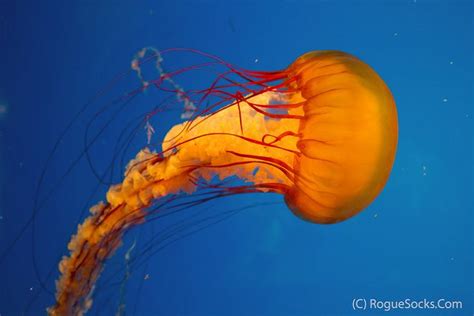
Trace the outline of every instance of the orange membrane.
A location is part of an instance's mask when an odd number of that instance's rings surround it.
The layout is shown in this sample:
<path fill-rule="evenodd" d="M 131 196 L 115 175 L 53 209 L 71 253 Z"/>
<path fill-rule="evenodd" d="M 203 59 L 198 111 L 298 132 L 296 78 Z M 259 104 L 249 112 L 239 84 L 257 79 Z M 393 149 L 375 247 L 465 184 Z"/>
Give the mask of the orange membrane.
<path fill-rule="evenodd" d="M 380 77 L 368 65 L 351 55 L 336 51 L 315 51 L 301 56 L 285 70 L 276 72 L 254 72 L 237 69 L 223 63 L 249 83 L 232 85 L 242 89 L 236 92 L 226 92 L 225 86 L 214 84 L 206 91 L 201 91 L 204 95 L 215 94 L 225 95 L 229 103 L 209 107 L 189 120 L 170 129 L 163 141 L 161 153 L 144 148 L 128 163 L 122 183 L 109 187 L 105 201 L 92 207 L 90 216 L 81 224 L 67 247 L 71 253 L 62 259 L 59 265 L 61 276 L 57 282 L 56 304 L 48 309 L 49 315 L 82 315 L 91 307 L 93 289 L 105 262 L 121 244 L 123 235 L 128 229 L 145 221 L 151 206 L 165 197 L 192 194 L 200 189 L 203 183 L 217 175 L 222 181 L 231 176 L 236 176 L 245 181 L 246 185 L 230 187 L 223 184 L 214 186 L 229 194 L 273 192 L 283 194 L 290 209 L 301 218 L 316 223 L 336 223 L 351 217 L 369 205 L 381 191 L 389 176 L 395 156 L 398 132 L 396 108 L 392 95 Z"/>

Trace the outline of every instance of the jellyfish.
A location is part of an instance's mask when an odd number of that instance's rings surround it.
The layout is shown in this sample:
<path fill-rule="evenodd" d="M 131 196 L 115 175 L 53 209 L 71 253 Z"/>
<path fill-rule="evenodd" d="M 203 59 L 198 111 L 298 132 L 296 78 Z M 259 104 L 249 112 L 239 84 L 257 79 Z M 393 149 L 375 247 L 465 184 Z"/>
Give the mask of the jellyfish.
<path fill-rule="evenodd" d="M 125 233 L 167 207 L 191 207 L 199 202 L 230 195 L 253 193 L 275 193 L 283 195 L 286 205 L 297 216 L 312 223 L 331 224 L 340 222 L 352 217 L 368 206 L 380 193 L 388 179 L 395 157 L 398 134 L 396 106 L 390 90 L 376 72 L 368 65 L 356 57 L 342 51 L 314 51 L 302 55 L 286 68 L 279 71 L 252 71 L 236 67 L 216 56 L 192 50 L 187 50 L 211 60 L 198 66 L 204 68 L 214 63 L 225 68 L 206 89 L 184 91 L 180 86 L 164 87 L 164 83 L 177 74 L 196 67 L 169 73 L 161 72 L 159 79 L 146 81 L 146 90 L 152 87 L 180 95 L 180 100 L 193 101 L 192 114 L 187 107 L 188 120 L 177 124 L 168 131 L 157 151 L 144 147 L 127 165 L 122 182 L 111 186 L 107 192 L 105 200 L 92 207 L 89 216 L 78 227 L 68 246 L 69 254 L 59 262 L 60 276 L 56 283 L 56 303 L 48 309 L 49 315 L 83 315 L 92 305 L 94 287 L 106 262 L 120 246 Z M 219 100 L 210 104 L 205 100 L 212 96 Z M 232 177 L 239 177 L 239 183 L 225 181 Z M 184 200 L 190 196 L 197 196 L 195 201 Z"/>

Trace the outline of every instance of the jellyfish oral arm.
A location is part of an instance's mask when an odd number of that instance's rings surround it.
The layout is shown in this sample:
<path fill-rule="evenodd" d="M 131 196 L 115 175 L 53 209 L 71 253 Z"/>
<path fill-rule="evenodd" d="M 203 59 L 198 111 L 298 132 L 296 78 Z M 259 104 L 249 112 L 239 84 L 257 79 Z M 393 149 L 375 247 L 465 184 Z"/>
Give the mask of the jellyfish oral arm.
<path fill-rule="evenodd" d="M 200 187 L 195 179 L 203 179 L 209 181 L 216 176 L 222 180 L 234 175 L 251 184 L 231 187 L 216 186 L 230 194 L 257 192 L 275 192 L 283 194 L 287 191 L 293 180 L 293 172 L 291 168 L 296 151 L 296 137 L 287 137 L 293 135 L 299 122 L 292 122 L 292 118 L 285 118 L 294 131 L 287 131 L 285 126 L 248 106 L 238 108 L 236 104 L 222 111 L 212 114 L 212 118 L 202 117 L 176 126 L 169 131 L 163 143 L 163 151 L 158 154 L 144 148 L 128 165 L 123 182 L 113 186 L 107 191 L 105 203 L 100 203 L 91 208 L 91 215 L 78 228 L 77 232 L 68 245 L 70 255 L 63 258 L 59 265 L 61 276 L 57 283 L 56 305 L 48 309 L 49 315 L 79 315 L 86 312 L 92 304 L 91 294 L 105 262 L 121 244 L 124 233 L 130 228 L 144 222 L 148 214 L 147 209 L 155 202 L 164 197 L 181 193 L 191 194 Z M 274 95 L 270 93 L 254 99 L 253 102 L 267 104 Z M 272 139 L 267 144 L 264 139 Z M 245 134 L 242 135 L 242 123 Z"/>

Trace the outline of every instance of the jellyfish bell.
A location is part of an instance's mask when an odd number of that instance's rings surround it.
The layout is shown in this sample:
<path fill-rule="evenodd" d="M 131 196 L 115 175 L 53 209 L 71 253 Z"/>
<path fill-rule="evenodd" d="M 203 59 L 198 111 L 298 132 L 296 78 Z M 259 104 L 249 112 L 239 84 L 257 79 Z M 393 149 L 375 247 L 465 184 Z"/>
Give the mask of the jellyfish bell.
<path fill-rule="evenodd" d="M 235 194 L 272 192 L 284 195 L 286 204 L 298 216 L 314 223 L 336 223 L 355 215 L 372 202 L 382 189 L 388 178 L 394 159 L 397 141 L 397 116 L 394 100 L 381 78 L 367 65 L 355 57 L 339 51 L 316 51 L 301 56 L 285 70 L 272 72 L 257 72 L 238 69 L 211 55 L 199 53 L 214 60 L 227 68 L 208 89 L 187 92 L 172 79 L 174 74 L 168 74 L 155 81 L 144 80 L 147 89 L 153 85 L 160 89 L 164 79 L 171 84 L 173 93 L 194 106 L 187 108 L 190 119 L 171 128 L 164 138 L 159 152 L 144 148 L 128 164 L 122 182 L 110 187 L 106 195 L 106 200 L 91 208 L 91 214 L 79 227 L 68 246 L 70 254 L 62 259 L 59 265 L 61 276 L 57 282 L 56 304 L 48 310 L 50 315 L 84 314 L 92 305 L 92 291 L 105 262 L 120 245 L 126 230 L 142 223 L 158 212 L 164 212 L 184 196 L 197 196 L 204 190 L 214 198 Z M 198 107 L 210 95 L 223 99 L 202 109 Z M 228 184 L 223 180 L 238 176 L 240 183 Z M 228 77 L 229 73 L 236 75 L 244 81 L 240 83 Z M 180 202 L 179 206 L 197 204 L 193 202 Z M 218 183 L 211 183 L 215 176 L 219 178 Z M 135 71 L 140 64 L 133 62 Z M 197 201 L 207 202 L 207 197 Z"/>
<path fill-rule="evenodd" d="M 304 103 L 303 109 L 304 117 L 300 122 L 298 132 L 301 136 L 296 145 L 301 153 L 294 161 L 295 177 L 294 184 L 285 195 L 285 200 L 290 209 L 299 217 L 317 223 L 336 223 L 352 217 L 370 204 L 380 192 L 388 179 L 394 161 L 398 135 L 397 115 L 394 99 L 384 82 L 371 67 L 355 57 L 343 52 L 335 51 L 314 51 L 300 57 L 288 68 L 289 76 L 297 78 L 296 85 L 301 92 L 299 97 Z"/>

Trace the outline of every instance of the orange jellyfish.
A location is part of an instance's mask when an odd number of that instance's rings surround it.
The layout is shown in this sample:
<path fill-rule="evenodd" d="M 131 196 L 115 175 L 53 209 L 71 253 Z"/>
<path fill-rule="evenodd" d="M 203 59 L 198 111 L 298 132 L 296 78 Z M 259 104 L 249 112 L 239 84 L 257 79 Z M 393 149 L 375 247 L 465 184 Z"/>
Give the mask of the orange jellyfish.
<path fill-rule="evenodd" d="M 189 120 L 171 128 L 163 140 L 161 150 L 156 152 L 144 147 L 128 165 L 122 182 L 109 188 L 105 200 L 91 208 L 91 214 L 79 227 L 68 246 L 70 254 L 62 259 L 59 265 L 60 277 L 56 283 L 56 304 L 48 309 L 49 315 L 82 315 L 91 307 L 93 290 L 105 262 L 121 244 L 124 233 L 167 205 L 205 188 L 214 190 L 214 197 L 245 193 L 278 193 L 284 195 L 285 201 L 294 214 L 310 222 L 326 224 L 340 222 L 353 216 L 369 205 L 381 191 L 389 176 L 394 160 L 398 136 L 397 113 L 393 97 L 383 81 L 372 68 L 354 56 L 338 51 L 316 51 L 304 54 L 284 70 L 271 72 L 251 71 L 235 67 L 214 56 L 192 50 L 187 50 L 208 58 L 210 62 L 226 68 L 207 89 L 184 92 L 181 88 L 176 92 L 198 105 L 212 95 L 221 99 L 203 108 L 198 107 Z M 147 88 L 152 86 L 170 92 L 162 84 L 176 74 L 163 72 L 157 80 L 147 82 Z M 239 177 L 242 181 L 239 185 L 230 185 L 224 180 L 233 176 Z M 242 80 L 229 79 L 231 74 Z M 219 183 L 211 182 L 217 177 Z"/>

